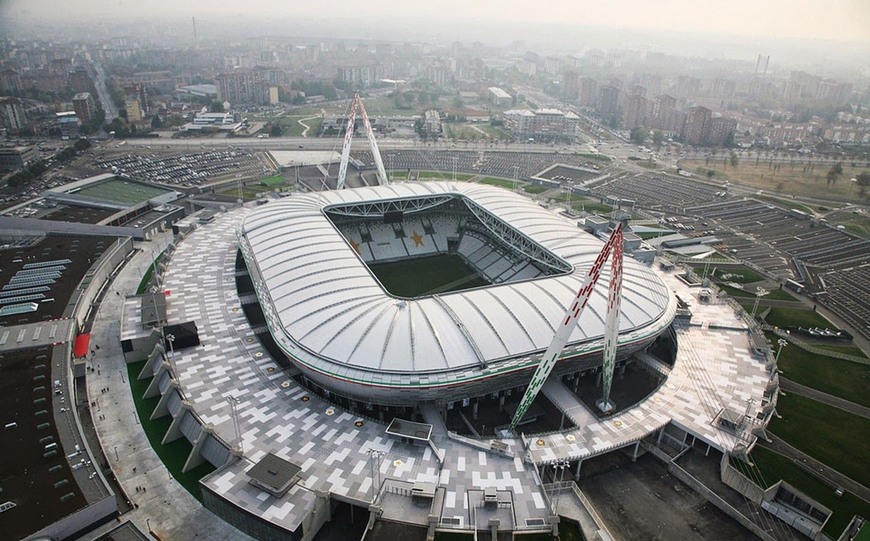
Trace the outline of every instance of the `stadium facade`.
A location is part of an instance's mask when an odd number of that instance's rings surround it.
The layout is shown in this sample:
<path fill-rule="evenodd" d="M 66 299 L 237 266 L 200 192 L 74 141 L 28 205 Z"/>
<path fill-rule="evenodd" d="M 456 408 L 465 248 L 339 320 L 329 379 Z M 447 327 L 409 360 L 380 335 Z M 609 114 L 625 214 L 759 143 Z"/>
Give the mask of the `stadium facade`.
<path fill-rule="evenodd" d="M 238 232 L 239 244 L 271 334 L 286 356 L 312 381 L 331 393 L 365 403 L 411 407 L 425 401 L 446 403 L 526 385 L 570 300 L 604 244 L 601 240 L 578 229 L 576 225 L 520 195 L 499 188 L 472 184 L 433 182 L 349 189 L 297 196 L 268 204 L 247 215 Z M 645 348 L 670 327 L 676 312 L 676 298 L 652 270 L 631 259 L 626 260 L 619 340 L 619 360 Z M 406 298 L 389 293 L 368 265 L 449 253 L 457 254 L 490 285 Z M 604 284 L 594 292 L 554 371 L 558 375 L 598 368 L 602 365 L 607 289 Z M 609 270 L 601 278 L 609 282 Z"/>

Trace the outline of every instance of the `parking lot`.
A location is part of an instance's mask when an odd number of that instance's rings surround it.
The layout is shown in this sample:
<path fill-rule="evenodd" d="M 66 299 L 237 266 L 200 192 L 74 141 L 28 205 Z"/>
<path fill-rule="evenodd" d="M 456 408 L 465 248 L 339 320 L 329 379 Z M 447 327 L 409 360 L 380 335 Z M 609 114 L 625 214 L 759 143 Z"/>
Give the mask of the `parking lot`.
<path fill-rule="evenodd" d="M 94 162 L 97 167 L 130 176 L 135 179 L 182 187 L 190 187 L 199 186 L 217 178 L 236 175 L 242 177 L 263 175 L 267 170 L 262 161 L 262 156 L 245 150 L 228 149 L 179 154 L 127 153 L 104 157 Z"/>

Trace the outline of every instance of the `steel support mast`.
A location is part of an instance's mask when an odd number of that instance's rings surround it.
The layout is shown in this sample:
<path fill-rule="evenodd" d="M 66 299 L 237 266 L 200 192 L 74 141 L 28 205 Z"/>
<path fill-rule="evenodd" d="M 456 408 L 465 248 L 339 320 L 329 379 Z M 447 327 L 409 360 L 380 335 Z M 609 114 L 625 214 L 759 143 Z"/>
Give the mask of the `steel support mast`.
<path fill-rule="evenodd" d="M 389 183 L 375 138 L 373 130 L 359 94 L 355 94 L 350 106 L 342 151 L 339 173 L 336 188 L 341 189 L 345 187 L 346 176 L 352 142 L 357 111 L 359 110 L 370 146 L 377 170 L 378 181 L 380 185 L 386 185 Z"/>
<path fill-rule="evenodd" d="M 593 289 L 599 279 L 602 268 L 613 251 L 611 280 L 605 334 L 604 365 L 605 394 L 603 402 L 608 404 L 618 336 L 618 315 L 621 292 L 622 252 L 623 235 L 621 222 L 616 227 L 594 262 L 541 360 L 529 384 L 510 425 L 510 432 L 513 433 L 549 376 L 553 369 L 590 297 Z M 608 339 L 612 345 L 608 348 Z M 608 362 L 608 354 L 611 358 Z"/>

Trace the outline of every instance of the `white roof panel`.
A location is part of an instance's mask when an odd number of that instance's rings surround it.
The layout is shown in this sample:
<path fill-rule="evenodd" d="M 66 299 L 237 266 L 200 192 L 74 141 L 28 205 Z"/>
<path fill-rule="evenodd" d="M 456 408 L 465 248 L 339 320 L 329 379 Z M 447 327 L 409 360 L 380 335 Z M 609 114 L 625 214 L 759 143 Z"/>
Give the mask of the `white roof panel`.
<path fill-rule="evenodd" d="M 334 363 L 383 372 L 445 371 L 477 366 L 480 362 L 532 354 L 546 348 L 557 325 L 602 246 L 602 241 L 578 229 L 573 222 L 542 208 L 525 197 L 497 187 L 465 183 L 407 183 L 297 195 L 259 207 L 244 220 L 240 231 L 247 243 L 247 260 L 259 273 L 285 334 L 300 346 Z M 573 266 L 572 273 L 402 301 L 388 294 L 322 210 L 333 205 L 417 197 L 441 194 L 467 198 Z M 620 330 L 626 331 L 652 324 L 665 313 L 670 293 L 654 272 L 630 258 L 626 258 Z M 607 287 L 610 275 L 608 265 L 570 340 L 574 343 L 603 337 Z"/>

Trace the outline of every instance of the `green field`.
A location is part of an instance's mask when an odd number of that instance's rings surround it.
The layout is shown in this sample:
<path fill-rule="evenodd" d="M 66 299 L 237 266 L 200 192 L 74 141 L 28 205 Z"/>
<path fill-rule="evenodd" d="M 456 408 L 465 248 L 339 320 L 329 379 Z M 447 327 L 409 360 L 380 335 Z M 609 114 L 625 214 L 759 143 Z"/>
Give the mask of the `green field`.
<path fill-rule="evenodd" d="M 523 190 L 528 193 L 533 194 L 539 194 L 551 189 L 545 186 L 534 184 L 530 184 L 523 186 Z"/>
<path fill-rule="evenodd" d="M 791 393 L 779 397 L 776 410 L 783 418 L 774 418 L 768 428 L 775 434 L 792 445 L 843 474 L 866 486 L 870 483 L 870 464 L 867 460 L 866 451 L 866 442 L 870 441 L 870 420 L 795 394 Z"/>
<path fill-rule="evenodd" d="M 759 282 L 765 280 L 765 277 L 752 269 L 742 265 L 736 266 L 722 266 L 714 264 L 706 265 L 708 275 L 716 278 L 724 282 L 732 282 L 740 284 L 747 284 Z M 704 273 L 705 268 L 705 264 L 694 264 L 690 265 L 696 274 L 700 276 Z M 751 296 L 754 296 L 754 291 Z"/>
<path fill-rule="evenodd" d="M 605 163 L 609 163 L 612 161 L 610 157 L 606 155 L 602 154 L 592 153 L 584 153 L 576 153 L 575 155 L 588 159 L 597 161 Z"/>
<path fill-rule="evenodd" d="M 130 205 L 137 204 L 167 193 L 168 190 L 138 183 L 121 180 L 111 180 L 85 187 L 74 193 L 77 195 L 102 200 Z"/>
<path fill-rule="evenodd" d="M 588 213 L 603 214 L 608 214 L 615 210 L 613 206 L 601 203 L 596 199 L 591 197 L 574 195 L 572 194 L 570 198 L 570 205 L 573 210 L 578 211 L 584 211 Z M 568 203 L 568 195 L 565 193 L 560 193 L 554 200 L 560 203 Z"/>
<path fill-rule="evenodd" d="M 794 344 L 789 344 L 782 349 L 778 363 L 778 367 L 782 372 L 783 377 L 809 387 L 865 406 L 870 407 L 870 393 L 866 392 L 870 384 L 870 366 L 816 354 L 804 350 Z M 774 351 L 779 348 L 776 344 L 779 337 L 770 331 L 766 336 L 774 346 Z"/>
<path fill-rule="evenodd" d="M 513 189 L 515 185 L 519 186 L 521 183 L 511 180 L 501 178 L 493 177 L 486 177 L 482 179 L 481 178 L 480 183 L 483 184 L 498 186 L 509 189 Z"/>
<path fill-rule="evenodd" d="M 438 255 L 430 257 L 373 265 L 369 267 L 387 291 L 396 296 L 412 298 L 439 293 L 469 289 L 486 285 L 486 281 L 477 275 L 460 257 L 453 255 Z"/>
<path fill-rule="evenodd" d="M 265 186 L 272 186 L 284 184 L 286 181 L 286 179 L 280 175 L 276 175 L 267 177 L 260 179 L 260 183 Z"/>
<path fill-rule="evenodd" d="M 773 290 L 769 290 L 768 294 L 761 297 L 760 306 L 764 304 L 765 299 L 772 300 L 795 301 L 798 300 L 785 290 L 775 289 Z M 718 287 L 733 297 L 755 298 L 754 292 L 736 288 L 722 284 L 718 284 Z"/>
<path fill-rule="evenodd" d="M 299 122 L 299 120 L 306 119 L 302 121 L 311 128 L 306 135 L 308 137 L 313 137 L 316 133 L 323 121 L 322 117 L 310 118 L 315 115 L 295 115 L 293 116 L 284 116 L 279 119 L 278 123 L 283 129 L 282 136 L 293 137 L 300 137 L 304 131 L 304 127 Z"/>
<path fill-rule="evenodd" d="M 834 326 L 818 313 L 811 310 L 798 310 L 790 308 L 772 307 L 769 313 L 765 319 L 766 323 L 773 326 L 788 328 L 805 327 L 815 327 L 828 328 Z"/>
<path fill-rule="evenodd" d="M 164 445 L 161 442 L 169 427 L 172 420 L 171 416 L 165 416 L 152 421 L 149 417 L 159 401 L 159 396 L 147 399 L 142 397 L 150 383 L 150 379 L 141 380 L 137 379 L 145 363 L 145 361 L 127 364 L 128 379 L 130 383 L 134 404 L 142 426 L 151 445 L 172 476 L 177 481 L 198 500 L 203 501 L 199 485 L 199 480 L 214 471 L 214 467 L 207 461 L 195 468 L 185 473 L 181 471 L 192 448 L 191 444 L 183 437 Z"/>
<path fill-rule="evenodd" d="M 248 201 L 258 199 L 264 194 L 279 188 L 275 186 L 269 185 L 255 184 L 243 186 L 241 190 L 241 199 Z M 223 195 L 238 198 L 240 194 L 239 187 L 232 187 L 219 192 L 219 195 Z"/>
<path fill-rule="evenodd" d="M 761 473 L 765 483 L 769 486 L 781 479 L 788 483 L 830 509 L 833 513 L 823 531 L 834 538 L 841 534 L 852 518 L 856 514 L 866 517 L 870 516 L 870 504 L 850 493 L 845 494 L 838 498 L 831 487 L 811 475 L 793 463 L 790 459 L 767 449 L 756 446 L 751 454 L 751 459 Z M 733 461 L 734 466 L 741 470 L 747 468 L 738 461 Z"/>
<path fill-rule="evenodd" d="M 418 174 L 418 179 L 422 180 L 426 179 L 431 180 L 453 180 L 453 173 L 450 171 L 438 172 L 440 171 L 420 171 Z M 456 173 L 455 177 L 457 181 L 467 181 L 474 177 L 474 174 Z"/>

